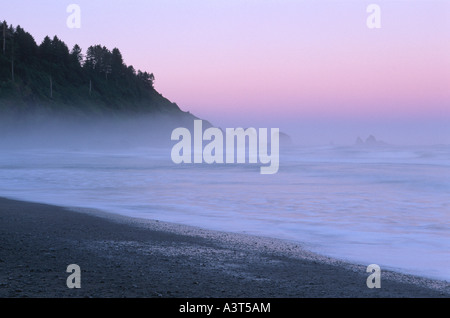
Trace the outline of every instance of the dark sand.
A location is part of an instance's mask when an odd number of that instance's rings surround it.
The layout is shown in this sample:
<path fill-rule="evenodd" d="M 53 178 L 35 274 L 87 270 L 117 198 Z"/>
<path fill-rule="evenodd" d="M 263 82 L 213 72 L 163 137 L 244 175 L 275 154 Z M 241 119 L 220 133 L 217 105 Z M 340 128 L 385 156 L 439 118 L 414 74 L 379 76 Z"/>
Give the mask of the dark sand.
<path fill-rule="evenodd" d="M 223 298 L 248 297 L 252 298 L 307 297 L 450 297 L 449 283 L 382 271 L 381 289 L 369 289 L 366 285 L 366 266 L 350 265 L 304 251 L 301 246 L 272 239 L 210 231 L 162 222 L 137 220 L 93 211 L 74 212 L 60 207 L 0 199 L 0 297 L 174 297 L 208 297 Z M 81 289 L 70 289 L 66 287 L 66 269 L 69 264 L 78 264 L 81 268 Z"/>

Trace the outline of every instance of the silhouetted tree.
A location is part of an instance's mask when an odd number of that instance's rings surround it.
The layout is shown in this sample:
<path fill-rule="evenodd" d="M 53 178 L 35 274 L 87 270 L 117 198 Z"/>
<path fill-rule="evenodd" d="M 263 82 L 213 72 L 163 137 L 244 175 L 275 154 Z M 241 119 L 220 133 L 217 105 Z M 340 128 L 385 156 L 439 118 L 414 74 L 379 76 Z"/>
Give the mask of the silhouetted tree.
<path fill-rule="evenodd" d="M 153 84 L 155 79 L 153 74 L 154 73 L 150 74 L 146 72 L 141 72 L 139 69 L 137 76 L 146 86 L 153 88 Z"/>
<path fill-rule="evenodd" d="M 70 53 L 71 60 L 74 64 L 75 62 L 77 66 L 81 66 L 82 60 L 83 62 L 82 49 L 77 45 L 79 44 L 75 44 Z"/>
<path fill-rule="evenodd" d="M 34 39 L 30 34 L 26 32 L 19 26 L 15 29 L 14 38 L 16 55 L 16 59 L 21 62 L 32 62 L 36 58 L 38 47 Z"/>

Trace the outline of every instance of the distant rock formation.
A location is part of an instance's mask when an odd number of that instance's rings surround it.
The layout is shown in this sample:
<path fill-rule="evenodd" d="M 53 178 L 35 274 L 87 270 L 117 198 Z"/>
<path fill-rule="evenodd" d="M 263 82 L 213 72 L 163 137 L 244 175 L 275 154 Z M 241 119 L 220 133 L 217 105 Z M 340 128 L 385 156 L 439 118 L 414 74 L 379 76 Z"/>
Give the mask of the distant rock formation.
<path fill-rule="evenodd" d="M 364 145 L 364 141 L 358 136 L 356 140 L 355 145 L 361 146 L 359 145 Z"/>
<path fill-rule="evenodd" d="M 279 132 L 278 136 L 279 138 L 279 143 L 281 147 L 293 146 L 293 142 L 290 136 L 287 134 L 283 132 Z"/>
<path fill-rule="evenodd" d="M 358 146 L 367 146 L 371 147 L 376 146 L 382 146 L 387 145 L 385 142 L 377 140 L 373 135 L 371 135 L 364 141 L 358 136 L 355 142 L 355 145 Z"/>
<path fill-rule="evenodd" d="M 378 142 L 374 136 L 372 135 L 371 135 L 366 139 L 365 144 L 368 145 L 376 145 Z"/>

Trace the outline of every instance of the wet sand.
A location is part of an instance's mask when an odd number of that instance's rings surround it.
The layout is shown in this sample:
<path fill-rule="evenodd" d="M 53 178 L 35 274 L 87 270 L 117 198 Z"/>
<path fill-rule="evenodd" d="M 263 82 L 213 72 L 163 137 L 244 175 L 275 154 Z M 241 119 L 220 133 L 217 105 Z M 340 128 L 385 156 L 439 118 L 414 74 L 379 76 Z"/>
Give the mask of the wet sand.
<path fill-rule="evenodd" d="M 71 209 L 41 204 L 30 203 L 0 198 L 0 298 L 28 297 L 55 298 L 87 297 L 102 298 L 117 297 L 174 298 L 251 298 L 380 297 L 450 297 L 449 283 L 381 270 L 381 289 L 369 289 L 366 285 L 366 266 L 350 264 L 317 255 L 304 250 L 300 245 L 274 239 L 204 230 L 198 228 L 155 221 L 135 219 L 91 210 Z M 81 289 L 69 289 L 66 285 L 66 280 L 69 275 L 66 271 L 68 264 L 78 264 L 81 269 Z"/>

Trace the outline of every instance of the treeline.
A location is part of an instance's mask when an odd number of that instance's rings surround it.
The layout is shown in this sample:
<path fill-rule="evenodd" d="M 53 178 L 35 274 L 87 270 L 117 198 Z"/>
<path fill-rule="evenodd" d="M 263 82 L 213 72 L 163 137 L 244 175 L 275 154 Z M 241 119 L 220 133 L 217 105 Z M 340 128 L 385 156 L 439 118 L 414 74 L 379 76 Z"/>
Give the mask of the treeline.
<path fill-rule="evenodd" d="M 129 112 L 151 112 L 155 111 L 164 112 L 179 111 L 178 105 L 172 103 L 160 95 L 154 88 L 155 77 L 152 73 L 136 71 L 133 66 L 128 66 L 124 63 L 122 55 L 119 49 L 115 48 L 111 51 L 104 46 L 96 45 L 89 47 L 84 55 L 81 48 L 77 45 L 70 49 L 63 41 L 56 36 L 52 38 L 47 36 L 39 46 L 32 35 L 19 26 L 14 27 L 5 21 L 0 23 L 0 109 L 4 110 L 29 112 L 38 109 L 46 109 L 51 111 L 70 110 L 82 113 Z"/>

